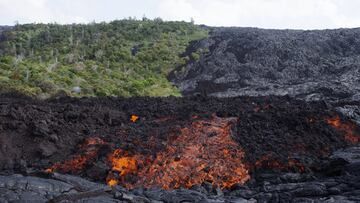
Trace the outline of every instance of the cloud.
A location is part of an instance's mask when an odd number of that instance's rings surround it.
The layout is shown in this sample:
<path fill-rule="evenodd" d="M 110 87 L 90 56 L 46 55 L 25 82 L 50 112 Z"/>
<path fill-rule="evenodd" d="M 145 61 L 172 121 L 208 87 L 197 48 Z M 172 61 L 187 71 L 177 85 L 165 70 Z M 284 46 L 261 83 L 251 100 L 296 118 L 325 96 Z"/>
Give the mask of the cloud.
<path fill-rule="evenodd" d="M 159 12 L 160 16 L 165 16 L 172 19 L 188 19 L 192 16 L 197 23 L 218 26 L 245 26 L 271 28 L 293 28 L 308 29 L 325 28 L 348 27 L 356 27 L 360 26 L 360 13 L 351 6 L 356 0 L 339 1 L 335 0 L 205 0 L 197 0 L 196 2 L 191 0 L 163 0 L 159 8 Z"/>
<path fill-rule="evenodd" d="M 170 20 L 184 20 L 188 21 L 193 17 L 198 17 L 200 14 L 193 6 L 189 1 L 179 0 L 161 0 L 159 4 L 159 10 L 160 14 L 159 16 L 165 19 Z"/>
<path fill-rule="evenodd" d="M 93 20 L 100 21 L 108 21 L 131 16 L 135 16 L 141 18 L 144 13 L 149 18 L 160 17 L 166 20 L 183 20 L 188 21 L 193 17 L 196 23 L 214 26 L 238 26 L 272 28 L 311 29 L 333 28 L 346 27 L 360 27 L 360 12 L 357 11 L 360 6 L 360 1 L 356 0 L 0 0 L 0 24 L 13 24 L 17 19 L 20 23 L 41 22 L 75 23 L 80 22 L 87 23 Z"/>
<path fill-rule="evenodd" d="M 12 24 L 16 21 L 19 21 L 21 23 L 25 23 L 40 22 L 47 23 L 51 22 L 68 23 L 78 22 L 82 21 L 83 22 L 87 20 L 85 19 L 75 13 L 72 14 L 68 13 L 61 9 L 62 6 L 57 9 L 52 8 L 49 0 L 0 0 L 0 12 L 1 10 L 0 19 L 0 24 Z"/>
<path fill-rule="evenodd" d="M 40 11 L 46 1 L 42 0 L 24 0 L 18 1 L 4 0 L 0 0 L 1 22 L 2 20 L 12 18 L 12 19 L 13 21 L 17 20 L 21 18 L 33 18 L 38 17 L 39 13 L 35 11 Z M 17 19 L 11 17 L 11 16 L 15 16 L 13 15 L 17 13 L 22 15 Z M 34 15 L 34 13 L 37 13 L 38 15 Z M 33 13 L 34 10 L 35 12 Z"/>

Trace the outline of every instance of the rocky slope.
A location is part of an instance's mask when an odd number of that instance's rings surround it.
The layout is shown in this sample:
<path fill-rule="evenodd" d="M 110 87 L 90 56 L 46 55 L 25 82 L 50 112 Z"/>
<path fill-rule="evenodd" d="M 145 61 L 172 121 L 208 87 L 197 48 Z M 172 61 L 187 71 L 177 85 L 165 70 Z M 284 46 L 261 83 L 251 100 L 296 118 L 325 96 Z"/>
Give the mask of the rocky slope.
<path fill-rule="evenodd" d="M 307 100 L 336 100 L 341 99 L 360 100 L 360 29 L 316 30 L 312 31 L 290 30 L 271 30 L 251 28 L 214 28 L 209 38 L 193 43 L 187 51 L 190 61 L 185 67 L 181 67 L 174 71 L 169 77 L 180 89 L 184 95 L 201 94 L 223 97 L 232 97 L 242 95 L 286 95 Z M 200 59 L 196 60 L 192 52 L 202 53 Z"/>

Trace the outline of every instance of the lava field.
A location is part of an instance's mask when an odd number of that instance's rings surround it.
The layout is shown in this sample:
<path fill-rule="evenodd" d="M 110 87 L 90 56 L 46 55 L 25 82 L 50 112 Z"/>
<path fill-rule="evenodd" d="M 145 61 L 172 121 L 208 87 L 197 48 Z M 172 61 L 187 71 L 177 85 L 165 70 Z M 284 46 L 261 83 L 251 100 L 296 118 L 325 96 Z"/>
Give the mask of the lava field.
<path fill-rule="evenodd" d="M 198 97 L 176 98 L 58 98 L 42 101 L 15 94 L 2 94 L 0 104 L 0 167 L 1 171 L 0 200 L 21 199 L 21 195 L 27 194 L 36 200 L 57 202 L 81 200 L 93 202 L 104 201 L 115 201 L 149 202 L 153 200 L 168 202 L 255 202 L 284 200 L 291 201 L 304 198 L 319 200 L 324 197 L 359 202 L 360 181 L 357 143 L 360 139 L 360 131 L 355 122 L 337 111 L 336 105 L 323 102 L 307 102 L 286 97 L 252 97 L 218 98 Z M 341 187 L 340 192 L 331 192 L 337 186 Z M 22 188 L 21 184 L 36 186 Z M 317 194 L 312 191 L 322 191 Z"/>
<path fill-rule="evenodd" d="M 326 100 L 343 99 L 359 101 L 360 89 L 360 64 L 360 42 L 359 37 L 360 29 L 312 30 L 278 30 L 251 28 L 228 28 L 213 28 L 209 38 L 194 42 L 190 45 L 184 54 L 191 59 L 188 64 L 175 70 L 169 75 L 169 79 L 177 85 L 184 95 L 204 94 L 219 97 L 286 95 L 310 101 L 317 100 Z M 198 50 L 203 50 L 203 54 L 198 61 L 193 59 L 192 53 Z"/>
<path fill-rule="evenodd" d="M 209 38 L 191 43 L 184 55 L 189 57 L 188 63 L 170 73 L 168 77 L 181 91 L 185 97 L 151 98 L 146 97 L 118 98 L 113 97 L 89 98 L 56 97 L 45 100 L 39 100 L 14 93 L 0 94 L 0 202 L 144 202 L 148 203 L 168 202 L 172 203 L 197 202 L 223 203 L 264 202 L 340 202 L 353 203 L 360 202 L 360 60 L 359 29 L 346 29 L 315 31 L 289 30 L 268 30 L 252 28 L 209 28 L 211 32 Z M 193 52 L 201 53 L 199 60 L 194 60 Z"/>

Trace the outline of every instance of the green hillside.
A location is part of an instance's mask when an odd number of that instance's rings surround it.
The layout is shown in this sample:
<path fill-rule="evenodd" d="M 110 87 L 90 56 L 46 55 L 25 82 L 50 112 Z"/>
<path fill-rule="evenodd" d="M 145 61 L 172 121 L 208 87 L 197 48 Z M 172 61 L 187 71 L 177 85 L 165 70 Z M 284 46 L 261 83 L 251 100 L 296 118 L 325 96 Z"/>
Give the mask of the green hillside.
<path fill-rule="evenodd" d="M 207 37 L 207 30 L 191 23 L 181 22 L 164 22 L 160 19 L 150 20 L 146 19 L 140 20 L 129 19 L 103 23 L 63 25 L 53 24 L 36 24 L 16 25 L 12 30 L 2 32 L 0 39 L 0 91 L 15 90 L 30 95 L 45 98 L 59 93 L 75 96 L 159 96 L 180 95 L 177 89 L 169 83 L 165 76 L 178 65 L 185 63 L 186 59 L 179 56 L 186 48 L 190 41 L 196 40 Z"/>

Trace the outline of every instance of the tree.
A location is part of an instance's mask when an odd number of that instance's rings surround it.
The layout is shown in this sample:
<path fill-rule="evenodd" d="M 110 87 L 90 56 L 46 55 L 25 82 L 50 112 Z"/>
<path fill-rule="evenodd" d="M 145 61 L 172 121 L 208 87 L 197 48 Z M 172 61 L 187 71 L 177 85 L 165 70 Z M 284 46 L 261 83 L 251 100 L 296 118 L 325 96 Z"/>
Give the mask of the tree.
<path fill-rule="evenodd" d="M 158 96 L 179 95 L 179 91 L 167 80 L 167 74 L 174 68 L 183 64 L 185 60 L 181 55 L 185 50 L 190 41 L 207 37 L 207 31 L 200 27 L 187 22 L 164 22 L 160 17 L 150 21 L 144 16 L 143 21 L 132 19 L 119 20 L 108 23 L 78 24 L 67 25 L 51 24 L 37 24 L 19 25 L 14 29 L 2 33 L 3 38 L 0 42 L 0 66 L 5 68 L 0 69 L 0 87 L 13 88 L 30 95 L 45 94 L 54 94 L 60 91 L 64 91 L 70 95 L 75 94 L 72 90 L 74 86 L 80 86 L 75 82 L 81 79 L 81 88 L 85 91 L 81 91 L 80 96 L 110 95 L 125 96 Z M 138 48 L 135 55 L 131 55 L 131 51 L 136 44 Z M 53 88 L 47 88 L 41 81 L 46 81 Z M 76 64 L 82 64 L 81 69 L 75 68 Z M 12 86 L 8 85 L 8 81 L 13 81 Z M 17 78 L 16 82 L 10 78 Z"/>

